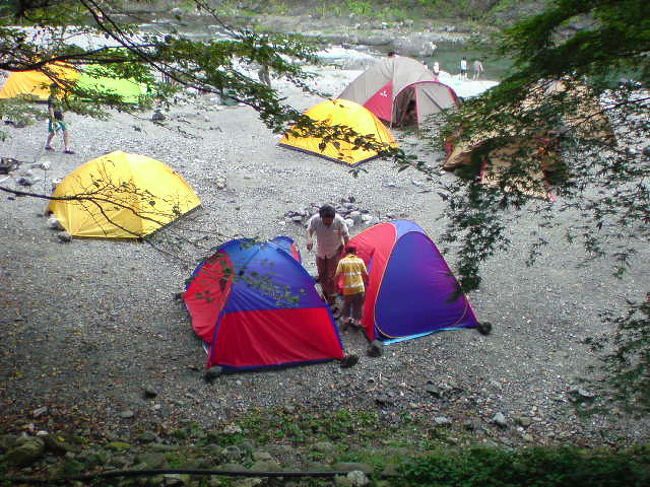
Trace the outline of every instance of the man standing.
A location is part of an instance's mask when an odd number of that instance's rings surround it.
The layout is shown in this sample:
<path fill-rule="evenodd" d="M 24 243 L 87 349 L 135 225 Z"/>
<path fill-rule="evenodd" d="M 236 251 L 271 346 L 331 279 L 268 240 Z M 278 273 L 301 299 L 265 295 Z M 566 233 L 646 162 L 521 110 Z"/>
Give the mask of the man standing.
<path fill-rule="evenodd" d="M 473 64 L 474 73 L 473 74 L 473 78 L 474 80 L 478 80 L 483 72 L 484 68 L 481 60 L 480 59 L 476 59 Z"/>
<path fill-rule="evenodd" d="M 432 70 L 434 77 L 435 81 L 439 81 L 439 77 L 441 69 L 440 70 L 440 65 L 438 61 L 435 61 L 433 64 Z"/>
<path fill-rule="evenodd" d="M 269 69 L 268 65 L 264 64 L 261 64 L 259 69 L 258 72 L 258 76 L 261 83 L 262 83 L 269 88 L 271 88 L 271 83 Z"/>
<path fill-rule="evenodd" d="M 316 262 L 319 280 L 324 297 L 330 305 L 334 305 L 336 300 L 336 282 L 334 277 L 342 251 L 349 238 L 348 228 L 342 217 L 336 213 L 334 208 L 329 205 L 323 205 L 318 212 L 309 219 L 307 226 L 307 250 L 313 250 L 313 237 L 316 236 L 317 243 Z"/>
<path fill-rule="evenodd" d="M 360 330 L 363 306 L 365 295 L 365 285 L 368 280 L 368 276 L 367 269 L 363 260 L 356 255 L 356 248 L 350 245 L 346 246 L 346 256 L 339 261 L 335 275 L 335 280 L 337 280 L 339 275 L 343 275 L 343 292 L 344 302 L 341 314 L 345 320 L 342 326 L 342 331 L 351 326 Z"/>
<path fill-rule="evenodd" d="M 460 78 L 463 79 L 467 79 L 467 71 L 468 67 L 467 64 L 467 60 L 465 56 L 463 56 L 460 62 Z"/>

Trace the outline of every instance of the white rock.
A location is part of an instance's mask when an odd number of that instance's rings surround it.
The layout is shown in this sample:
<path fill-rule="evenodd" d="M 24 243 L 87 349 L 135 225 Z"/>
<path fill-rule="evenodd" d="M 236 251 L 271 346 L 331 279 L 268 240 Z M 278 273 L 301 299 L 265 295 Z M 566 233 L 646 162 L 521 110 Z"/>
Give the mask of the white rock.
<path fill-rule="evenodd" d="M 47 227 L 50 229 L 60 231 L 64 230 L 64 228 L 60 223 L 56 217 L 52 216 L 50 216 L 47 221 Z"/>

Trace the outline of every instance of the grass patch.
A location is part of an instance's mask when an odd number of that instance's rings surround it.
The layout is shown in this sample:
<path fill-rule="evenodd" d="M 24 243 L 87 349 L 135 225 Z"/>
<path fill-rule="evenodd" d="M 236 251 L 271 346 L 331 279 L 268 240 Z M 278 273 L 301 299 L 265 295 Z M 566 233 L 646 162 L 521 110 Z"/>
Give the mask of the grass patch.
<path fill-rule="evenodd" d="M 591 451 L 570 447 L 540 448 L 524 449 L 512 452 L 500 449 L 475 448 L 460 452 L 437 451 L 403 466 L 398 471 L 398 477 L 392 485 L 415 487 L 419 486 L 436 487 L 451 486 L 476 487 L 513 487 L 522 485 L 540 487 L 570 486 L 575 487 L 640 487 L 650 484 L 650 450 L 646 445 L 623 451 L 603 450 Z"/>

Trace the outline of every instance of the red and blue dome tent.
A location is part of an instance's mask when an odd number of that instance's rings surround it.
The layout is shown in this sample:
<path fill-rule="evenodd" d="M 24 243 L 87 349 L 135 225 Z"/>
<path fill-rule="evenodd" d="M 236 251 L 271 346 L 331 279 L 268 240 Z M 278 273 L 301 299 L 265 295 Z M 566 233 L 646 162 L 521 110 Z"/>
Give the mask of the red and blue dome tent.
<path fill-rule="evenodd" d="M 313 279 L 300 263 L 300 254 L 289 237 L 277 237 L 270 241 L 262 242 L 249 239 L 232 240 L 218 247 L 213 255 L 205 260 L 195 269 L 183 295 L 183 299 L 189 312 L 195 332 L 208 346 L 207 369 L 218 365 L 225 371 L 232 371 L 303 364 L 344 358 L 342 343 L 329 307 L 319 296 Z"/>
<path fill-rule="evenodd" d="M 478 321 L 466 296 L 458 292 L 458 283 L 438 249 L 421 227 L 412 221 L 399 220 L 376 225 L 360 233 L 350 240 L 349 245 L 356 246 L 357 254 L 365 261 L 369 275 L 369 284 L 367 289 L 362 322 L 369 341 L 378 340 L 388 343 L 421 337 L 438 331 L 478 327 L 483 333 L 485 329 Z"/>

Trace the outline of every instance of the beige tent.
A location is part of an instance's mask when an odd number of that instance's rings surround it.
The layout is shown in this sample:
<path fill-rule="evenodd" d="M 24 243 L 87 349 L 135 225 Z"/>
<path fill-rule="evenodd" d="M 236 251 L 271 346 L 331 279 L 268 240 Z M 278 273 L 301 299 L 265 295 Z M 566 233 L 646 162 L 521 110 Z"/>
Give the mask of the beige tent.
<path fill-rule="evenodd" d="M 338 98 L 354 101 L 370 110 L 378 117 L 392 126 L 420 124 L 429 116 L 442 110 L 457 107 L 459 103 L 458 98 L 452 88 L 436 81 L 434 74 L 423 64 L 411 58 L 401 56 L 385 57 L 369 68 L 345 88 Z"/>
<path fill-rule="evenodd" d="M 548 178 L 564 168 L 561 156 L 555 145 L 557 134 L 554 130 L 540 130 L 523 138 L 518 133 L 515 126 L 507 126 L 474 134 L 471 138 L 458 143 L 453 140 L 449 140 L 446 147 L 447 156 L 443 164 L 444 170 L 453 170 L 462 166 L 476 166 L 483 183 L 496 186 L 507 171 L 517 171 L 513 166 L 514 161 L 528 161 L 525 168 L 520 169 L 522 175 L 510 178 L 511 182 L 509 189 L 544 198 L 549 197 L 550 184 Z M 548 101 L 548 97 L 564 94 L 574 97 L 577 103 L 575 113 L 564 118 L 564 126 L 573 131 L 577 137 L 605 140 L 613 140 L 613 132 L 597 100 L 590 95 L 588 87 L 572 82 L 553 81 L 539 84 L 522 103 L 522 111 L 533 110 Z M 502 139 L 497 148 L 479 156 L 479 148 L 496 141 L 498 137 Z"/>

